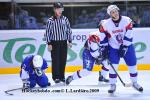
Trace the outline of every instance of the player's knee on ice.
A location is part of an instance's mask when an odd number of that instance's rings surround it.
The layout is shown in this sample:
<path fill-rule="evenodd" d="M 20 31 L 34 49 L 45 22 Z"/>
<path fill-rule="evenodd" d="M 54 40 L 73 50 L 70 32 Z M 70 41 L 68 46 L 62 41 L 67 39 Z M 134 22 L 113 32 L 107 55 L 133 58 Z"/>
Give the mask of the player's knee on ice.
<path fill-rule="evenodd" d="M 29 80 L 30 82 L 30 88 L 34 88 L 36 85 L 36 80 Z"/>
<path fill-rule="evenodd" d="M 43 75 L 37 78 L 37 84 L 41 87 L 47 87 L 48 85 L 48 80 L 47 76 L 43 74 Z"/>
<path fill-rule="evenodd" d="M 48 86 L 48 82 L 49 82 L 47 77 L 44 73 L 42 76 L 38 77 L 39 76 L 34 76 L 30 77 L 29 82 L 30 80 L 30 88 L 34 88 L 36 85 L 37 84 L 41 87 L 47 87 Z"/>

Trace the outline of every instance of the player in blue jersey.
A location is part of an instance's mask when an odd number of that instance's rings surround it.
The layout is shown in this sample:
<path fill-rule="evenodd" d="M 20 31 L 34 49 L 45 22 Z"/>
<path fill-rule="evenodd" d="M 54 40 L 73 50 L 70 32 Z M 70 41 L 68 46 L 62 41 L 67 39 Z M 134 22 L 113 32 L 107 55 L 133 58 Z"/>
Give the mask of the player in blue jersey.
<path fill-rule="evenodd" d="M 84 46 L 84 49 L 82 54 L 83 64 L 83 69 L 77 71 L 70 76 L 66 79 L 66 85 L 69 85 L 72 81 L 86 76 L 90 74 L 93 68 L 94 64 L 102 64 L 102 70 L 99 74 L 99 82 L 106 82 L 106 83 L 110 81 L 107 79 L 106 78 L 107 74 L 109 70 L 109 64 L 108 64 L 106 59 L 107 53 L 107 47 L 98 45 L 98 43 L 102 42 L 101 40 L 104 40 L 103 42 L 105 42 L 104 36 L 105 38 L 105 34 L 100 34 L 100 32 L 96 31 L 97 32 L 92 32 L 86 42 Z M 100 35 L 102 36 L 99 36 Z M 107 41 L 106 42 L 107 44 Z"/>
<path fill-rule="evenodd" d="M 41 57 L 42 56 L 36 55 L 30 55 L 26 57 L 23 61 L 21 65 L 20 77 L 23 83 L 23 87 L 24 89 L 31 88 L 35 87 L 37 83 L 40 87 L 45 87 L 50 86 L 50 84 L 48 78 L 44 72 L 48 67 L 46 66 L 48 66 L 46 60 Z"/>

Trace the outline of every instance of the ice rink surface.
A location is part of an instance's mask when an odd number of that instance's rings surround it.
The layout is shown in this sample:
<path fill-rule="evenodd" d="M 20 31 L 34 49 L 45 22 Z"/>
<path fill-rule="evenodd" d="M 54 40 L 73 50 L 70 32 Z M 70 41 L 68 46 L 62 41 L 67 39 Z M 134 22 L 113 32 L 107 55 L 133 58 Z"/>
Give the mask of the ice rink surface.
<path fill-rule="evenodd" d="M 35 92 L 35 91 L 23 93 L 22 90 L 18 90 L 10 92 L 11 93 L 15 94 L 11 96 L 4 93 L 4 91 L 11 89 L 17 88 L 22 86 L 22 83 L 20 79 L 18 74 L 10 75 L 0 75 L 0 100 L 150 100 L 150 71 L 139 71 L 139 75 L 138 82 L 142 85 L 144 89 L 143 93 L 141 93 L 135 90 L 131 87 L 123 87 L 119 80 L 118 80 L 117 84 L 117 88 L 116 92 L 112 95 L 108 94 L 109 85 L 107 84 L 99 84 L 98 79 L 98 72 L 94 72 L 90 75 L 84 78 L 77 80 L 73 81 L 69 86 L 56 86 L 52 80 L 51 78 L 51 74 L 47 74 L 52 85 L 53 86 L 45 88 L 42 90 L 49 91 L 50 92 Z M 129 75 L 127 71 L 121 71 L 119 73 L 122 78 L 124 82 L 128 83 L 130 82 Z M 71 74 L 72 73 L 68 73 L 67 72 L 66 77 Z M 41 90 L 43 89 L 37 88 L 33 90 L 35 90 L 39 89 Z"/>

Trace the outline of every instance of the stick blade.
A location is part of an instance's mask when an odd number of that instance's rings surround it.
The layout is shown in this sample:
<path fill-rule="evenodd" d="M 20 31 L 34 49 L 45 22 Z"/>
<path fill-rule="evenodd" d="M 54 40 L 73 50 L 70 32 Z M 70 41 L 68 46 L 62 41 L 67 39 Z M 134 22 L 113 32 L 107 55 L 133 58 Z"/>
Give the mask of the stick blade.
<path fill-rule="evenodd" d="M 12 93 L 8 93 L 8 91 L 6 91 L 4 92 L 8 95 L 12 95 L 10 96 L 14 95 Z"/>

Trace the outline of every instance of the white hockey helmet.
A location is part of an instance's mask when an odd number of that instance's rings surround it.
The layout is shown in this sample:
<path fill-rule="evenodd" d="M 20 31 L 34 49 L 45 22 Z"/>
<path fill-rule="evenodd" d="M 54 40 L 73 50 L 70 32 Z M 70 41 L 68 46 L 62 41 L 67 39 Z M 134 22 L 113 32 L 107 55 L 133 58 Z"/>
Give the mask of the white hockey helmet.
<path fill-rule="evenodd" d="M 36 55 L 34 56 L 32 62 L 33 60 L 33 64 L 34 68 L 42 67 L 43 63 L 43 59 L 40 55 Z"/>
<path fill-rule="evenodd" d="M 119 11 L 120 9 L 115 5 L 109 5 L 107 9 L 107 12 L 110 16 L 110 12 L 115 9 Z"/>

